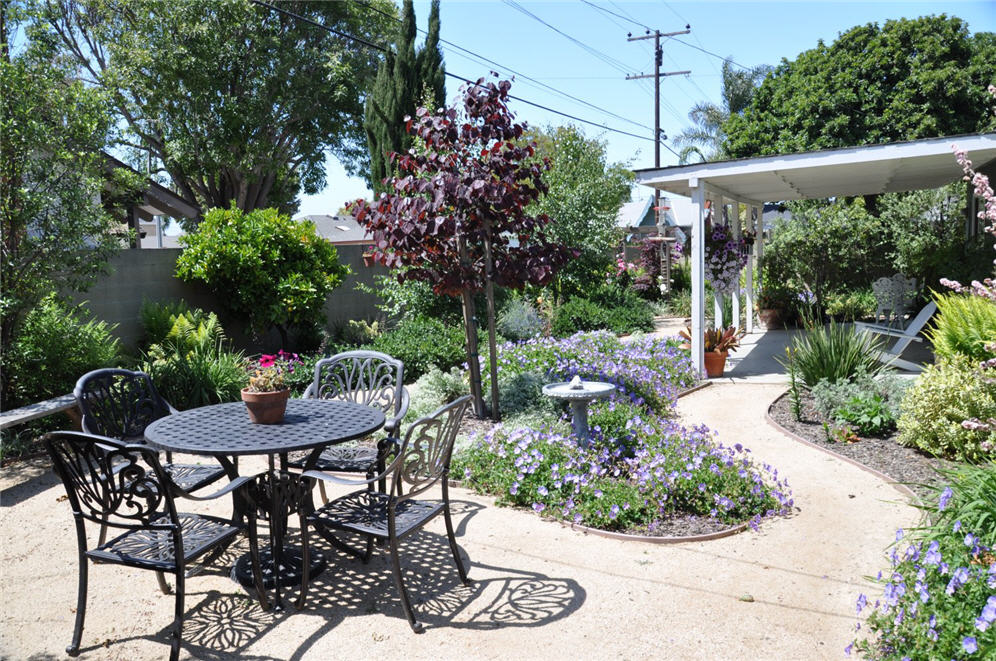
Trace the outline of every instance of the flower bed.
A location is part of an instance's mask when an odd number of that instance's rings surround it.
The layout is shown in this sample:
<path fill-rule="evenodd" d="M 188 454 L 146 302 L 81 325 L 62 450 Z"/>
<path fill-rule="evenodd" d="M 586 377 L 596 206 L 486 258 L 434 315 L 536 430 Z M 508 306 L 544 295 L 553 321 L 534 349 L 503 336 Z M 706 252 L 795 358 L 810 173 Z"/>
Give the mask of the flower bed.
<path fill-rule="evenodd" d="M 454 474 L 479 491 L 497 496 L 499 504 L 523 506 L 556 518 L 594 528 L 654 535 L 668 518 L 697 514 L 728 525 L 750 522 L 755 528 L 763 517 L 783 513 L 793 504 L 788 486 L 769 465 L 757 465 L 743 446 L 724 447 L 706 427 L 685 428 L 673 420 L 678 391 L 695 383 L 691 362 L 675 341 L 641 337 L 626 345 L 608 334 L 580 334 L 561 341 L 545 339 L 501 346 L 499 353 L 500 379 L 506 381 L 524 373 L 540 373 L 550 382 L 570 379 L 574 376 L 616 384 L 617 394 L 590 407 L 591 447 L 579 448 L 565 417 L 543 413 L 544 403 L 539 400 L 531 411 L 491 430 L 454 459 Z"/>

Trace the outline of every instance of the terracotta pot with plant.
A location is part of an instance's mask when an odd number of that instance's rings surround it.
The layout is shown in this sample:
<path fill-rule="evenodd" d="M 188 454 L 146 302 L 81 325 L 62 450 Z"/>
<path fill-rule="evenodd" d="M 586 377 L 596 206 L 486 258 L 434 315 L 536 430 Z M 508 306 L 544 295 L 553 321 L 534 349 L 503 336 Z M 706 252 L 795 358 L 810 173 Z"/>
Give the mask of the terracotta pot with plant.
<path fill-rule="evenodd" d="M 721 376 L 725 369 L 725 363 L 729 352 L 733 351 L 739 347 L 739 342 L 745 333 L 736 327 L 731 326 L 724 329 L 706 329 L 703 338 L 704 363 L 708 377 L 713 378 Z M 691 337 L 691 329 L 686 327 L 686 330 L 680 331 L 679 335 L 686 340 L 686 344 L 690 347 Z"/>
<path fill-rule="evenodd" d="M 283 421 L 291 389 L 285 384 L 285 376 L 293 372 L 296 367 L 302 364 L 297 354 L 288 353 L 281 350 L 275 355 L 262 355 L 257 362 L 250 368 L 249 385 L 241 391 L 242 400 L 246 405 L 251 422 L 255 424 L 275 424 Z"/>
<path fill-rule="evenodd" d="M 767 330 L 774 330 L 784 328 L 789 301 L 788 293 L 775 287 L 767 287 L 758 297 L 756 305 L 758 312 L 758 318 L 762 326 Z"/>

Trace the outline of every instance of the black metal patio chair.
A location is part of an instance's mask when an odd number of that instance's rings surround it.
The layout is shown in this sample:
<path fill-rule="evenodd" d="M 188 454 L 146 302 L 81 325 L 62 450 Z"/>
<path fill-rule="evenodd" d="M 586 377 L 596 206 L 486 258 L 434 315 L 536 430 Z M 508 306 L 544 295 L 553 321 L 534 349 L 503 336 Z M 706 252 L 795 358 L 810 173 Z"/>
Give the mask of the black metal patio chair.
<path fill-rule="evenodd" d="M 174 484 L 159 461 L 158 454 L 147 445 L 124 443 L 114 439 L 78 432 L 53 432 L 44 437 L 44 444 L 65 487 L 76 525 L 79 561 L 78 599 L 73 637 L 66 651 L 71 656 L 78 656 L 86 611 L 89 561 L 118 564 L 155 571 L 161 588 L 169 593 L 164 574 L 173 574 L 176 586 L 174 620 L 171 626 L 171 661 L 178 658 L 182 637 L 186 566 L 202 556 L 228 545 L 243 527 L 221 518 L 176 512 L 174 499 L 178 497 L 199 501 L 212 500 L 230 493 L 243 500 L 245 508 L 251 506 L 249 488 L 252 478 L 241 476 L 211 495 L 196 498 Z M 255 515 L 246 517 L 253 575 L 260 602 L 266 607 L 259 562 Z M 85 523 L 89 521 L 124 531 L 110 540 L 89 548 Z"/>
<path fill-rule="evenodd" d="M 383 472 L 387 457 L 397 450 L 395 439 L 400 436 L 400 422 L 409 409 L 409 395 L 403 384 L 404 367 L 401 361 L 381 352 L 359 350 L 340 353 L 321 360 L 315 366 L 314 380 L 304 393 L 304 398 L 327 399 L 354 402 L 381 409 L 388 418 L 383 429 L 387 436 L 379 442 L 376 448 L 356 444 L 328 446 L 320 455 L 315 469 L 325 472 L 364 473 L 368 479 L 374 475 Z M 302 470 L 305 466 L 305 456 L 296 456 L 287 464 Z M 328 502 L 323 482 L 319 486 L 323 502 Z M 386 489 L 385 481 L 380 481 L 381 492 Z"/>
<path fill-rule="evenodd" d="M 456 544 L 449 503 L 448 476 L 453 446 L 462 418 L 471 400 L 470 396 L 465 396 L 414 422 L 409 429 L 392 463 L 380 474 L 363 481 L 347 480 L 318 471 L 306 471 L 305 478 L 342 484 L 363 485 L 388 477 L 392 480 L 390 492 L 363 489 L 333 500 L 306 517 L 302 529 L 303 567 L 308 567 L 308 530 L 311 526 L 341 549 L 344 545 L 335 538 L 327 537 L 329 530 L 350 532 L 365 536 L 367 540 L 365 552 L 350 550 L 365 563 L 371 558 L 374 540 L 388 541 L 394 577 L 404 611 L 413 630 L 420 634 L 424 628 L 416 619 L 404 582 L 399 557 L 399 541 L 422 527 L 439 514 L 443 514 L 449 543 L 461 580 L 466 585 L 470 584 Z M 413 498 L 437 484 L 441 484 L 441 501 L 432 501 Z M 308 577 L 305 573 L 297 608 L 303 608 L 306 599 Z"/>
<path fill-rule="evenodd" d="M 144 434 L 146 427 L 154 421 L 177 411 L 156 391 L 149 376 L 143 372 L 112 368 L 93 370 L 79 378 L 73 391 L 82 414 L 83 432 L 116 439 L 122 442 L 144 444 Z M 172 453 L 167 452 L 164 468 L 174 484 L 184 491 L 193 492 L 211 484 L 226 474 L 220 465 L 178 464 L 172 462 Z M 102 531 L 100 541 L 104 541 L 106 531 Z"/>

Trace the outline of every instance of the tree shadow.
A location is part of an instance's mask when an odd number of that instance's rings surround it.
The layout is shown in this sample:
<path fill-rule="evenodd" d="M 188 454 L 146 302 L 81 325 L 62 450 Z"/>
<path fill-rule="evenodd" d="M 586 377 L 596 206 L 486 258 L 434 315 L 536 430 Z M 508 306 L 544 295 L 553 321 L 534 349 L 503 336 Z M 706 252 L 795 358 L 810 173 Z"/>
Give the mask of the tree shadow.
<path fill-rule="evenodd" d="M 50 488 L 60 484 L 60 480 L 53 470 L 50 458 L 47 454 L 43 454 L 15 462 L 3 468 L 4 483 L 12 485 L 0 491 L 0 508 L 9 508 L 18 505 Z"/>

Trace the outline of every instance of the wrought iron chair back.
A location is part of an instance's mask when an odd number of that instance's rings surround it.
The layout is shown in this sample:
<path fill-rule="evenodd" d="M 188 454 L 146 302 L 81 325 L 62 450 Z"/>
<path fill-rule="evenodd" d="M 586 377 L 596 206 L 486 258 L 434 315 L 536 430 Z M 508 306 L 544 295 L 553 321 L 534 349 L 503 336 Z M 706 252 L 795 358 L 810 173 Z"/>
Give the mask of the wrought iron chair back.
<path fill-rule="evenodd" d="M 168 478 L 159 461 L 157 453 L 146 445 L 128 444 L 109 438 L 96 437 L 85 433 L 61 432 L 46 437 L 44 443 L 52 459 L 56 472 L 63 481 L 74 515 L 110 527 L 130 529 L 147 528 L 180 528 Z"/>
<path fill-rule="evenodd" d="M 81 409 L 83 430 L 89 433 L 121 439 L 141 439 L 147 426 L 156 420 L 170 414 L 171 408 L 155 389 L 149 376 L 142 372 L 108 368 L 92 371 L 82 376 L 76 383 L 74 394 Z"/>
<path fill-rule="evenodd" d="M 186 566 L 204 556 L 213 559 L 236 537 L 241 527 L 218 517 L 178 513 L 173 500 L 176 495 L 199 500 L 213 499 L 247 488 L 252 479 L 245 477 L 237 478 L 213 495 L 195 498 L 176 488 L 151 447 L 84 433 L 63 431 L 46 435 L 43 442 L 64 485 L 75 521 L 78 548 L 79 580 L 74 633 L 66 652 L 71 656 L 79 655 L 86 610 L 89 560 L 96 560 L 155 571 L 162 591 L 167 594 L 171 591 L 164 577 L 165 573 L 173 574 L 176 586 L 173 623 L 170 627 L 170 660 L 179 659 L 184 611 Z M 255 512 L 250 512 L 247 521 L 254 582 L 264 609 L 267 605 L 263 590 L 256 537 Z M 96 548 L 89 548 L 85 526 L 86 519 L 101 525 L 101 539 Z M 108 526 L 124 529 L 121 535 L 105 544 L 102 535 Z"/>
<path fill-rule="evenodd" d="M 441 478 L 448 474 L 453 447 L 461 421 L 471 401 L 471 396 L 464 396 L 413 423 L 408 430 L 395 462 L 391 493 L 395 495 L 394 506 L 429 489 Z"/>
<path fill-rule="evenodd" d="M 357 350 L 342 353 L 321 360 L 316 364 L 314 380 L 303 395 L 307 398 L 331 399 L 353 402 L 377 408 L 389 416 L 397 416 L 401 408 L 403 396 L 403 377 L 404 367 L 401 361 L 381 352 Z"/>

